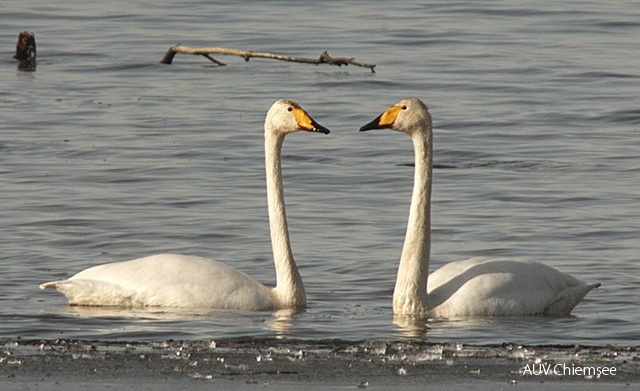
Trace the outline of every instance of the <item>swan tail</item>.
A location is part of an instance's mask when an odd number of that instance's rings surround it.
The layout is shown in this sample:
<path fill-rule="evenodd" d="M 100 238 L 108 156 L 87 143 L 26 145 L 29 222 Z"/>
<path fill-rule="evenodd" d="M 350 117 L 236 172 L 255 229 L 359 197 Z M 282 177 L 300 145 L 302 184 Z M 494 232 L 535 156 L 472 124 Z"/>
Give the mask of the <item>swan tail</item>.
<path fill-rule="evenodd" d="M 595 283 L 593 284 L 582 284 L 568 288 L 561 292 L 553 303 L 548 308 L 545 312 L 545 314 L 556 315 L 566 315 L 570 314 L 574 307 L 592 290 L 602 285 L 599 283 Z"/>
<path fill-rule="evenodd" d="M 77 279 L 71 280 L 63 280 L 44 283 L 40 285 L 40 289 L 56 289 L 67 297 L 69 305 L 96 306 L 117 306 L 128 307 L 138 305 L 135 298 L 136 296 L 135 292 L 124 290 L 120 287 L 111 283 L 91 280 Z"/>
<path fill-rule="evenodd" d="M 52 281 L 54 282 L 49 282 L 39 285 L 39 288 L 43 290 L 48 289 L 57 289 L 57 285 L 62 281 Z"/>

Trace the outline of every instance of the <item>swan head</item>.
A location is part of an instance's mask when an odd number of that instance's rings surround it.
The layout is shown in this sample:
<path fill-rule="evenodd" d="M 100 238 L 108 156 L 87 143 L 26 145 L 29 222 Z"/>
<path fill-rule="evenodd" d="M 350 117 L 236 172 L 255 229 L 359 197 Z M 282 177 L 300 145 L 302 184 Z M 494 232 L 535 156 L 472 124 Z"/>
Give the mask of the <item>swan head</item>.
<path fill-rule="evenodd" d="M 401 100 L 387 109 L 379 116 L 370 122 L 360 128 L 360 132 L 375 129 L 391 129 L 412 135 L 416 132 L 431 132 L 432 120 L 427 106 L 420 100 L 416 98 L 407 98 Z"/>
<path fill-rule="evenodd" d="M 265 131 L 282 135 L 303 130 L 311 132 L 317 132 L 325 134 L 329 134 L 330 130 L 319 124 L 298 104 L 290 100 L 277 100 L 271 107 L 267 113 L 265 120 Z"/>

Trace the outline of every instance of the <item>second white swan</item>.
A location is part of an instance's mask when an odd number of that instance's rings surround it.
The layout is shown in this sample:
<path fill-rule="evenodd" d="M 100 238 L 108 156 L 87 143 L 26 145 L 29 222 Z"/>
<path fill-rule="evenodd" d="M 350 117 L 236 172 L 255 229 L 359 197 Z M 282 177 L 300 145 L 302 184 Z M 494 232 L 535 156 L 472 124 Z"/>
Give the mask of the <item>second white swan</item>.
<path fill-rule="evenodd" d="M 328 134 L 329 130 L 316 122 L 297 104 L 289 100 L 280 100 L 275 102 L 267 113 L 264 126 L 265 132 L 265 153 L 268 211 L 273 255 L 276 272 L 276 287 L 270 288 L 241 272 L 223 263 L 199 257 L 173 254 L 160 254 L 130 261 L 105 264 L 93 267 L 80 272 L 66 280 L 50 282 L 40 285 L 41 289 L 54 288 L 66 295 L 70 305 L 113 306 L 196 307 L 235 310 L 257 310 L 300 309 L 306 307 L 306 298 L 302 280 L 295 262 L 290 244 L 283 193 L 281 166 L 281 149 L 286 135 L 300 130 Z"/>
<path fill-rule="evenodd" d="M 360 131 L 388 128 L 408 134 L 413 142 L 415 157 L 414 185 L 406 234 L 399 265 L 393 297 L 393 311 L 395 315 L 423 317 L 490 316 L 506 315 L 569 314 L 588 292 L 601 284 L 587 284 L 544 264 L 501 259 L 474 258 L 450 263 L 428 275 L 430 256 L 430 210 L 432 179 L 432 120 L 427 106 L 417 98 L 408 98 L 400 101 L 389 108 L 371 122 L 363 126 Z"/>

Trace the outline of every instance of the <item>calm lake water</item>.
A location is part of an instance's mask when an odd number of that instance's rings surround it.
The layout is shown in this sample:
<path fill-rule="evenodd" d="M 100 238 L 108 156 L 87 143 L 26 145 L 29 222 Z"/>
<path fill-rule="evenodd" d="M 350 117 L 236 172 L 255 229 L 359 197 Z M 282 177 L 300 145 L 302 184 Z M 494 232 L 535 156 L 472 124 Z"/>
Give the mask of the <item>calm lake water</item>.
<path fill-rule="evenodd" d="M 434 342 L 550 344 L 635 345 L 640 341 L 639 280 L 640 228 L 640 8 L 637 3 L 613 1 L 571 2 L 540 1 L 530 5 L 492 2 L 207 1 L 201 0 L 167 2 L 125 1 L 98 2 L 8 0 L 1 5 L 0 105 L 0 261 L 4 281 L 0 287 L 0 339 L 72 338 L 111 341 L 206 340 L 262 338 L 368 340 L 411 338 Z M 435 151 L 432 270 L 450 261 L 476 256 L 499 256 L 541 261 L 586 281 L 603 283 L 575 308 L 571 317 L 430 320 L 427 330 L 392 322 L 391 297 L 406 222 L 413 177 L 411 142 L 396 132 L 358 133 L 358 128 L 407 95 L 424 99 L 434 116 Z M 67 307 L 63 295 L 37 289 L 40 283 L 66 277 L 94 265 L 165 252 L 193 254 L 221 260 L 269 285 L 274 284 L 266 210 L 262 126 L 267 108 L 280 97 L 296 100 L 319 122 L 333 131 L 330 135 L 294 134 L 284 145 L 285 192 L 293 250 L 306 285 L 309 308 L 300 314 L 80 308 Z M 220 68 L 204 58 L 177 54 L 172 65 L 158 64 L 168 48 L 178 42 L 195 47 L 219 46 L 314 58 L 324 51 L 377 65 L 375 74 L 365 68 L 320 66 L 214 55 L 228 65 Z M 19 71 L 12 57 L 19 31 L 34 31 L 38 47 L 37 71 Z"/>

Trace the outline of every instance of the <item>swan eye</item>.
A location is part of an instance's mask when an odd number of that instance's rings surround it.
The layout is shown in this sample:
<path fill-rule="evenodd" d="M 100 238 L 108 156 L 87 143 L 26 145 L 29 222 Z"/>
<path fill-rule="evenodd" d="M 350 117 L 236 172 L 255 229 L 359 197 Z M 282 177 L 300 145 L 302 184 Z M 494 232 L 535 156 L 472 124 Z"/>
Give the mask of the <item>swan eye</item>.
<path fill-rule="evenodd" d="M 294 111 L 293 110 L 293 109 L 290 105 L 287 110 L 290 112 Z"/>
<path fill-rule="evenodd" d="M 407 110 L 407 106 L 405 105 L 404 105 L 400 108 L 403 110 Z"/>

